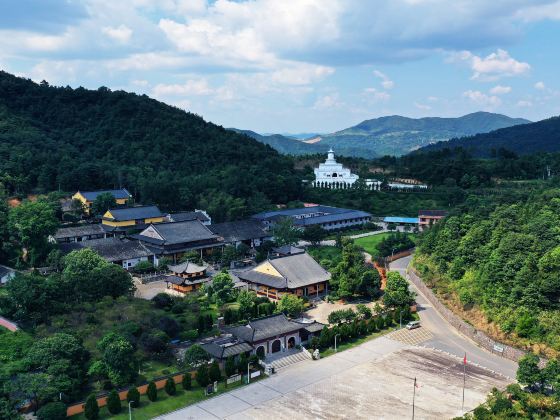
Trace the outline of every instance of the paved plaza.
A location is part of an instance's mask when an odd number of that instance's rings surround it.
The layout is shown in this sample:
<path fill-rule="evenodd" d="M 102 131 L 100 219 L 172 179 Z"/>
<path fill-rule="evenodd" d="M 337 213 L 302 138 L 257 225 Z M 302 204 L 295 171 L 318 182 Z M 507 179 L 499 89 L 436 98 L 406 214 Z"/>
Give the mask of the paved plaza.
<path fill-rule="evenodd" d="M 391 419 L 411 417 L 413 382 L 416 376 L 419 385 L 416 396 L 416 419 L 433 419 L 450 418 L 461 414 L 461 403 L 463 372 L 462 359 L 433 350 L 409 345 L 397 340 L 382 337 L 357 347 L 318 361 L 307 361 L 289 367 L 278 374 L 248 386 L 159 417 L 160 420 L 197 419 L 230 419 L 234 420 L 257 419 L 367 419 L 378 418 Z M 464 411 L 470 410 L 486 399 L 487 394 L 493 386 L 502 387 L 510 382 L 503 377 L 478 367 L 468 365 Z"/>

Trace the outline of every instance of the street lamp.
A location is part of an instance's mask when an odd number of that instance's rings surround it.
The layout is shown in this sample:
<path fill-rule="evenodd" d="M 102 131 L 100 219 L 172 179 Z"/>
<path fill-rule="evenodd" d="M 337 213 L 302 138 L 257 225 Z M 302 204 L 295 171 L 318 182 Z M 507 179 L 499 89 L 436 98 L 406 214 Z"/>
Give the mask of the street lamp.
<path fill-rule="evenodd" d="M 135 401 L 131 401 L 128 403 L 129 413 L 129 420 L 132 420 L 131 409 L 131 404 L 134 403 L 135 403 Z"/>
<path fill-rule="evenodd" d="M 335 350 L 336 353 L 337 351 L 337 337 L 341 335 L 340 334 L 336 334 L 334 338 Z"/>
<path fill-rule="evenodd" d="M 247 367 L 247 382 L 249 385 L 250 381 L 250 366 L 251 362 L 248 362 Z"/>

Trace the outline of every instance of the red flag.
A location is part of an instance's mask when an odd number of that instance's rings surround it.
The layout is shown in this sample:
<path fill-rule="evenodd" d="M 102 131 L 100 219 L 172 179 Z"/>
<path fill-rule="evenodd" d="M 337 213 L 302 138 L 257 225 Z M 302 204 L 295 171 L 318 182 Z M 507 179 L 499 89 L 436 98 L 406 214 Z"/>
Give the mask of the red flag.
<path fill-rule="evenodd" d="M 467 363 L 466 353 L 465 353 L 463 361 L 463 364 L 466 365 Z"/>

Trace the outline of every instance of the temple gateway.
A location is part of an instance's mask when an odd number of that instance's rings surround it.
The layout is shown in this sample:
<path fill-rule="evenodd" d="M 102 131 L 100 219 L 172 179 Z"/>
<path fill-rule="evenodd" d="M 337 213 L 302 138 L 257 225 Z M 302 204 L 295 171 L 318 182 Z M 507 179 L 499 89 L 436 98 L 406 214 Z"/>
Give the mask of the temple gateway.
<path fill-rule="evenodd" d="M 328 152 L 327 158 L 324 163 L 320 163 L 318 168 L 314 168 L 315 180 L 312 184 L 314 187 L 336 189 L 351 189 L 359 178 L 359 176 L 351 172 L 350 169 L 346 168 L 341 164 L 337 162 L 334 156 L 334 152 L 331 148 Z M 380 190 L 381 181 L 366 179 L 365 184 L 368 189 Z"/>

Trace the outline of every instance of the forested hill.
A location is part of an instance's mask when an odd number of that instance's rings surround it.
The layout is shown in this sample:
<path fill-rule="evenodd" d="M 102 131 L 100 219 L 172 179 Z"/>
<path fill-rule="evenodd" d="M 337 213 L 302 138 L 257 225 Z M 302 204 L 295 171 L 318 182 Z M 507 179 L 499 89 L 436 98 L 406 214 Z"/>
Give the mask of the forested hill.
<path fill-rule="evenodd" d="M 230 130 L 247 135 L 262 143 L 267 144 L 282 154 L 293 155 L 309 155 L 319 153 L 325 154 L 328 150 L 328 146 L 316 146 L 313 144 L 308 144 L 302 141 L 279 134 L 262 135 L 250 130 L 242 130 L 234 128 L 228 128 Z"/>
<path fill-rule="evenodd" d="M 560 117 L 555 117 L 537 122 L 499 129 L 486 134 L 478 134 L 473 136 L 453 139 L 446 142 L 441 142 L 424 147 L 418 151 L 421 152 L 440 150 L 448 148 L 462 148 L 469 151 L 473 156 L 480 157 L 494 157 L 499 149 L 505 149 L 521 155 L 531 154 L 539 152 L 555 152 L 560 151 Z"/>
<path fill-rule="evenodd" d="M 45 83 L 39 84 L 0 71 L 0 181 L 10 194 L 60 190 L 97 189 L 125 186 L 141 201 L 158 203 L 165 209 L 191 208 L 200 205 L 228 209 L 223 218 L 234 218 L 276 202 L 285 202 L 297 196 L 300 183 L 289 158 L 283 157 L 271 148 L 247 136 L 235 133 L 205 121 L 200 117 L 141 95 L 107 89 L 89 90 L 82 88 L 52 87 Z"/>
<path fill-rule="evenodd" d="M 495 201 L 480 197 L 471 199 L 462 206 L 462 211 L 452 214 L 422 236 L 415 258 L 415 264 L 426 281 L 433 285 L 440 296 L 472 323 L 500 339 L 529 349 L 542 350 L 549 356 L 557 356 L 560 352 L 560 230 L 560 192 L 557 181 L 552 181 L 544 191 L 538 184 L 526 184 L 524 200 L 514 199 L 509 204 L 497 205 Z"/>

